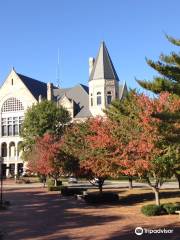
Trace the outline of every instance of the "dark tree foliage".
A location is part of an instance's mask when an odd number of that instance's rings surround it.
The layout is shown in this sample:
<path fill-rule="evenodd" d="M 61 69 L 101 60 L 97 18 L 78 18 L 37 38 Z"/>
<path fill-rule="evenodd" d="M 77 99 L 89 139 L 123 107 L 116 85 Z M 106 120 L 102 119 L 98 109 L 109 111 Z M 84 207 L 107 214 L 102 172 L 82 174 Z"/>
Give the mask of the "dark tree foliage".
<path fill-rule="evenodd" d="M 158 72 L 160 76 L 155 76 L 152 81 L 141 80 L 137 80 L 137 81 L 142 87 L 151 91 L 155 93 L 159 93 L 163 91 L 167 91 L 170 93 L 180 96 L 180 54 L 178 53 L 173 52 L 169 55 L 167 55 L 161 54 L 158 61 L 154 62 L 153 60 L 147 59 L 146 60 L 148 65 Z M 166 36 L 167 38 L 173 45 L 180 46 L 180 39 L 176 39 L 168 36 Z"/>

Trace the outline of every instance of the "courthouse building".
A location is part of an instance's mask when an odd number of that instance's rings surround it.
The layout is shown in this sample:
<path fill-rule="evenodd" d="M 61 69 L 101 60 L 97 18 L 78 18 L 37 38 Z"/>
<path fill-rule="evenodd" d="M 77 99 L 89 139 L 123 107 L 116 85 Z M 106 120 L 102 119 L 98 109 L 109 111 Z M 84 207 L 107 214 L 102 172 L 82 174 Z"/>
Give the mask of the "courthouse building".
<path fill-rule="evenodd" d="M 61 105 L 65 107 L 70 113 L 73 121 L 81 121 L 94 116 L 104 116 L 103 109 L 107 108 L 113 99 L 121 99 L 127 92 L 127 88 L 125 82 L 124 84 L 120 83 L 119 79 L 107 49 L 104 42 L 102 42 L 96 59 L 92 58 L 89 58 L 89 79 L 88 86 L 81 84 L 68 88 L 55 87 L 52 83 L 46 83 L 23 75 L 17 72 L 13 68 L 2 85 L 0 89 L 0 155 L 3 162 L 3 176 L 13 176 L 22 173 L 23 169 L 23 161 L 21 158 L 21 154 L 19 150 L 19 146 L 22 140 L 19 135 L 22 124 L 23 123 L 24 115 L 28 107 L 45 99 L 51 100 L 56 102 L 58 106 Z"/>

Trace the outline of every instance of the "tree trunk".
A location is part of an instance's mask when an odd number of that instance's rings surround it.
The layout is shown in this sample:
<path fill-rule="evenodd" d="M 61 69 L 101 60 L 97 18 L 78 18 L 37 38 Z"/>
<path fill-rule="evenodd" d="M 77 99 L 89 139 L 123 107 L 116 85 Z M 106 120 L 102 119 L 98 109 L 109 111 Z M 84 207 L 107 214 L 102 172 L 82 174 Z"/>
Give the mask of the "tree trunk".
<path fill-rule="evenodd" d="M 43 182 L 43 186 L 45 189 L 46 184 L 46 180 L 44 178 Z"/>
<path fill-rule="evenodd" d="M 178 180 L 178 186 L 180 190 L 180 174 L 176 174 L 177 182 Z"/>
<path fill-rule="evenodd" d="M 133 188 L 132 181 L 133 181 L 132 177 L 128 177 L 129 185 L 129 189 L 132 189 Z"/>
<path fill-rule="evenodd" d="M 54 181 L 54 186 L 57 187 L 57 178 L 55 178 Z"/>
<path fill-rule="evenodd" d="M 46 184 L 46 180 L 47 176 L 43 175 L 42 176 L 43 187 L 45 188 Z"/>
<path fill-rule="evenodd" d="M 102 193 L 104 181 L 104 179 L 98 178 L 99 179 L 98 184 L 99 192 Z"/>
<path fill-rule="evenodd" d="M 102 185 L 99 184 L 99 192 L 102 193 Z"/>
<path fill-rule="evenodd" d="M 153 189 L 155 196 L 156 205 L 158 205 L 159 207 L 160 203 L 159 189 L 154 187 L 151 189 Z"/>

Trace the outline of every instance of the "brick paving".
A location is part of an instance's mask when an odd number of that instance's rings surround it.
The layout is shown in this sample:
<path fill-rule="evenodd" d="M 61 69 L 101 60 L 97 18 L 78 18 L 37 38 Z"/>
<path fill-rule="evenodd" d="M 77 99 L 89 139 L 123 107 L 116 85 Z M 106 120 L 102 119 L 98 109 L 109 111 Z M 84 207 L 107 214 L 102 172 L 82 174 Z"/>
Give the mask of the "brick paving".
<path fill-rule="evenodd" d="M 4 240 L 68 240 L 72 239 L 77 240 L 117 240 L 156 239 L 180 240 L 180 222 L 177 215 L 150 217 L 143 216 L 140 212 L 140 205 L 136 204 L 129 206 L 122 205 L 110 206 L 87 206 L 84 202 L 78 201 L 73 197 L 62 197 L 56 192 L 47 192 L 47 190 L 39 187 L 34 188 L 14 188 L 5 191 L 5 198 L 11 201 L 11 206 L 8 211 L 0 211 L 0 228 L 4 234 Z M 174 230 L 174 234 L 144 234 L 141 236 L 136 236 L 134 230 L 136 226 L 141 226 L 149 228 L 169 228 Z"/>

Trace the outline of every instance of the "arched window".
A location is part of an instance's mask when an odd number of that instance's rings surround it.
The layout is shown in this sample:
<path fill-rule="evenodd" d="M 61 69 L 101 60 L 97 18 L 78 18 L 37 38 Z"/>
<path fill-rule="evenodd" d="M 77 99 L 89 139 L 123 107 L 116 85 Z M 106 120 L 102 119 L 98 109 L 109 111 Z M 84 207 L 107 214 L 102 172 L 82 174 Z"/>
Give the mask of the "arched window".
<path fill-rule="evenodd" d="M 7 157 L 7 142 L 6 144 L 5 142 L 1 144 L 1 156 L 3 157 Z"/>
<path fill-rule="evenodd" d="M 3 103 L 2 110 L 2 112 L 12 112 L 24 110 L 24 108 L 22 102 L 16 98 L 13 97 L 8 99 Z"/>
<path fill-rule="evenodd" d="M 22 154 L 22 150 L 21 145 L 22 147 L 22 142 L 20 142 L 22 141 L 18 142 L 17 152 L 17 156 L 21 156 Z"/>
<path fill-rule="evenodd" d="M 107 93 L 107 104 L 111 104 L 112 98 L 112 93 L 113 92 L 109 91 Z"/>
<path fill-rule="evenodd" d="M 11 157 L 15 157 L 16 153 L 15 143 L 14 142 L 10 142 L 9 147 L 9 156 Z"/>
<path fill-rule="evenodd" d="M 101 105 L 101 92 L 97 92 L 97 105 Z"/>

